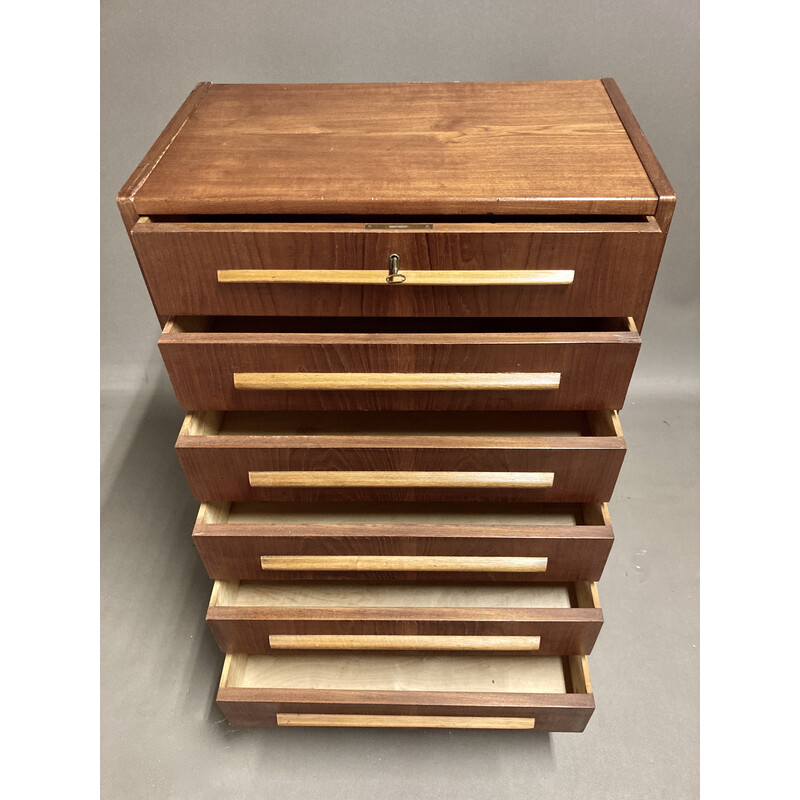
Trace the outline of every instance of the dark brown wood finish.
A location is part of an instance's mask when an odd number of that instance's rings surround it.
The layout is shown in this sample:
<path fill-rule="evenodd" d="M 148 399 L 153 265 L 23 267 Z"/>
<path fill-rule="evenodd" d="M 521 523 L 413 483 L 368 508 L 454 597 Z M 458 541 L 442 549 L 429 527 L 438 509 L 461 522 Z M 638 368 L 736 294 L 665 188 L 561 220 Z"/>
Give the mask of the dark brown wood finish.
<path fill-rule="evenodd" d="M 660 262 L 676 204 L 676 194 L 663 169 L 614 79 L 605 77 L 602 82 L 657 195 L 658 201 L 655 217 L 662 232 L 656 258 Z M 646 314 L 647 304 L 639 317 L 635 317 L 640 331 Z"/>
<path fill-rule="evenodd" d="M 198 83 L 167 125 L 126 182 L 118 194 L 118 202 L 124 204 L 126 209 L 133 205 L 133 198 L 150 176 L 153 170 L 202 101 L 212 85 L 209 81 Z"/>
<path fill-rule="evenodd" d="M 312 333 L 202 332 L 203 318 L 190 331 L 185 317 L 167 323 L 158 344 L 180 406 L 185 409 L 300 410 L 444 410 L 621 409 L 642 341 L 635 329 L 554 333 L 492 332 L 489 324 L 482 330 L 469 333 Z M 560 388 L 549 390 L 518 390 L 440 391 L 245 390 L 234 387 L 234 373 L 375 373 L 375 386 L 380 386 L 382 373 L 462 373 L 560 373 Z"/>
<path fill-rule="evenodd" d="M 426 614 L 410 609 L 400 609 L 378 615 L 371 608 L 356 612 L 351 609 L 338 609 L 335 617 L 324 617 L 315 611 L 302 609 L 292 612 L 274 609 L 251 609 L 239 607 L 228 609 L 209 609 L 206 619 L 222 652 L 270 653 L 269 636 L 282 634 L 303 635 L 320 634 L 377 635 L 498 636 L 540 636 L 542 641 L 537 655 L 590 654 L 602 626 L 602 612 L 598 609 L 560 609 L 519 611 L 476 609 L 436 609 Z"/>
<path fill-rule="evenodd" d="M 139 214 L 134 206 L 133 197 L 149 176 L 156 165 L 204 97 L 211 85 L 209 82 L 198 83 L 156 140 L 150 149 L 118 193 L 117 204 L 129 237 L 139 218 Z M 154 289 L 141 261 L 139 261 L 143 277 L 161 325 L 165 324 L 168 315 L 162 314 L 158 309 L 159 289 Z"/>
<path fill-rule="evenodd" d="M 441 421 L 442 434 L 436 431 L 436 416 L 408 414 L 411 432 L 415 423 L 421 431 L 411 435 L 402 431 L 404 417 L 392 419 L 394 429 L 380 430 L 381 416 L 367 412 L 373 431 L 315 433 L 300 431 L 242 435 L 219 432 L 203 435 L 191 432 L 188 417 L 175 446 L 191 489 L 199 501 L 351 501 L 586 502 L 610 500 L 627 449 L 622 435 L 556 435 L 529 422 L 529 430 L 511 434 L 461 433 L 452 427 L 459 415 Z M 347 473 L 378 470 L 396 472 L 446 472 L 555 473 L 551 486 L 545 488 L 407 487 L 361 486 L 253 487 L 249 479 L 250 472 L 294 471 Z M 583 420 L 583 415 L 568 415 L 567 425 L 576 416 Z"/>
<path fill-rule="evenodd" d="M 201 508 L 193 530 L 193 540 L 210 578 L 222 580 L 360 580 L 404 582 L 445 581 L 539 582 L 577 580 L 594 581 L 600 579 L 614 540 L 610 519 L 599 507 L 584 505 L 583 524 L 574 525 L 446 523 L 418 522 L 414 523 L 324 522 L 230 523 L 225 508 L 221 517 L 207 514 L 205 504 Z M 277 571 L 264 572 L 260 558 L 272 555 L 484 556 L 547 557 L 547 571 L 524 573 L 448 572 L 426 573 L 421 572 Z M 387 514 L 402 508 L 402 503 L 383 507 Z M 517 505 L 517 513 L 525 514 L 526 505 Z M 451 506 L 454 512 L 463 512 L 465 507 Z M 339 504 L 339 508 L 347 508 L 348 504 Z"/>
<path fill-rule="evenodd" d="M 365 223 L 283 222 L 154 222 L 144 217 L 133 227 L 132 240 L 149 285 L 153 287 L 156 311 L 161 314 L 190 315 L 395 316 L 631 316 L 639 322 L 643 318 L 655 277 L 664 236 L 654 220 L 626 221 L 431 223 L 431 229 L 365 229 Z M 218 270 L 288 269 L 317 270 L 386 270 L 390 253 L 400 255 L 401 270 L 573 270 L 575 274 L 571 285 L 529 286 L 416 286 L 405 284 L 371 286 L 273 283 L 226 284 L 218 282 Z"/>
<path fill-rule="evenodd" d="M 665 239 L 668 232 L 676 202 L 676 195 L 672 186 L 616 82 L 613 78 L 603 78 L 602 82 L 625 130 L 658 197 L 658 204 L 655 215 Z"/>
<path fill-rule="evenodd" d="M 542 638 L 536 655 L 585 655 L 591 652 L 603 623 L 601 608 L 578 606 L 567 608 L 436 608 L 302 607 L 224 606 L 211 604 L 205 617 L 222 652 L 253 653 L 270 653 L 270 636 L 285 634 L 302 635 L 398 635 L 449 636 L 538 636 Z"/>
<path fill-rule="evenodd" d="M 595 708 L 594 694 L 500 694 L 421 692 L 359 692 L 271 689 L 241 689 L 221 687 L 217 694 L 217 703 L 231 725 L 246 727 L 275 727 L 277 713 L 413 715 L 479 717 L 534 717 L 536 732 L 583 732 Z"/>
<path fill-rule="evenodd" d="M 228 654 L 217 694 L 217 703 L 231 724 L 245 726 L 275 726 L 279 714 L 331 714 L 535 718 L 535 731 L 546 732 L 563 731 L 580 732 L 584 729 L 595 708 L 586 656 L 566 656 L 561 659 L 566 691 L 528 692 L 496 691 L 414 691 L 405 689 L 377 690 L 271 688 L 264 686 L 239 686 L 246 659 L 265 657 L 240 654 Z M 504 658 L 496 656 L 492 658 L 502 671 Z M 532 663 L 539 657 L 528 656 Z M 469 660 L 463 659 L 463 663 L 469 668 Z"/>
<path fill-rule="evenodd" d="M 213 85 L 133 198 L 138 214 L 650 214 L 656 209 L 656 195 L 599 80 L 554 82 L 276 85 Z"/>
<path fill-rule="evenodd" d="M 202 504 L 192 538 L 216 589 L 206 618 L 227 657 L 217 699 L 231 725 L 353 725 L 324 715 L 377 715 L 355 723 L 392 726 L 402 714 L 413 727 L 462 727 L 531 728 L 541 732 L 583 730 L 595 707 L 586 659 L 603 624 L 596 589 L 614 539 L 607 508 L 626 449 L 615 411 L 623 406 L 641 342 L 641 331 L 675 204 L 674 191 L 614 80 L 429 84 L 197 85 L 121 190 L 117 203 L 163 330 L 158 344 L 179 404 L 190 412 L 175 446 L 191 487 Z M 585 424 L 554 430 L 543 419 L 585 414 Z M 390 254 L 397 254 L 406 284 L 386 284 Z M 473 648 L 488 660 L 457 651 L 454 662 L 429 653 Z M 355 636 L 428 637 L 364 642 Z M 267 414 L 271 422 L 253 426 L 244 418 Z M 563 590 L 542 583 L 569 584 L 569 609 Z M 330 581 L 328 592 L 309 593 L 321 581 Z M 309 641 L 302 635 L 352 638 Z"/>

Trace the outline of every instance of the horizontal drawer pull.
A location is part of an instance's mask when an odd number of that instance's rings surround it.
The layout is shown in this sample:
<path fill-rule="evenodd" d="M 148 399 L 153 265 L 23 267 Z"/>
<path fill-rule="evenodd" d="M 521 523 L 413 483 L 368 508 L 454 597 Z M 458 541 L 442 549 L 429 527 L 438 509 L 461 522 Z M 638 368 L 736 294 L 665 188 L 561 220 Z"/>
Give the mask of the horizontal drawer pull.
<path fill-rule="evenodd" d="M 422 715 L 412 716 L 387 715 L 277 713 L 277 726 L 342 727 L 416 728 L 440 728 L 485 729 L 510 729 L 529 730 L 534 728 L 534 718 L 518 717 L 478 717 L 456 716 L 426 716 Z"/>
<path fill-rule="evenodd" d="M 574 279 L 574 270 L 404 270 L 405 285 L 455 285 L 459 286 L 502 285 L 571 285 Z M 387 283 L 387 270 L 343 270 L 339 269 L 319 270 L 278 270 L 242 269 L 238 270 L 217 270 L 217 281 L 223 284 L 268 284 L 272 283 L 381 285 L 388 286 L 400 284 Z"/>
<path fill-rule="evenodd" d="M 234 373 L 234 387 L 240 390 L 358 390 L 364 391 L 397 390 L 419 391 L 430 390 L 551 390 L 559 389 L 561 373 L 303 373 L 293 372 L 289 373 Z"/>
<path fill-rule="evenodd" d="M 470 571 L 513 572 L 546 572 L 548 561 L 547 557 L 475 556 L 386 556 L 374 555 L 328 556 L 261 556 L 261 570 L 310 570 L 333 571 L 425 571 L 448 572 Z"/>
<path fill-rule="evenodd" d="M 252 471 L 248 473 L 249 485 L 255 488 L 294 487 L 298 488 L 335 487 L 438 487 L 463 488 L 467 487 L 488 488 L 549 488 L 553 486 L 554 472 L 489 472 L 411 471 L 372 471 Z"/>
<path fill-rule="evenodd" d="M 349 650 L 375 650 L 498 651 L 537 651 L 540 646 L 540 636 L 477 636 L 441 635 L 299 635 L 282 634 L 269 636 L 270 649 Z"/>

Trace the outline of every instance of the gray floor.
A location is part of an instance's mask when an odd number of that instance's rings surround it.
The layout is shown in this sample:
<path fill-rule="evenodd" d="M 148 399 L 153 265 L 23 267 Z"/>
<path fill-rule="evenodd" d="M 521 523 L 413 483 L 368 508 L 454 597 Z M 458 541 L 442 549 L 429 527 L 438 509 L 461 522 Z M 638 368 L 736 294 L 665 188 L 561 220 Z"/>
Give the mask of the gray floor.
<path fill-rule="evenodd" d="M 677 325 L 671 338 L 653 324 L 651 346 L 645 348 L 621 418 L 629 449 L 610 509 L 617 538 L 599 588 L 606 622 L 590 661 L 597 708 L 584 734 L 548 734 L 530 732 L 231 729 L 213 702 L 223 659 L 203 619 L 212 586 L 189 537 L 197 508 L 172 448 L 182 418 L 155 349 L 147 373 L 156 377 L 137 394 L 106 392 L 103 397 L 102 574 L 102 784 L 105 798 L 203 798 L 263 796 L 281 798 L 369 798 L 378 790 L 382 798 L 518 798 L 539 795 L 551 798 L 686 798 L 698 796 L 698 402 L 691 382 L 658 380 L 670 352 L 691 341 L 694 324 Z"/>

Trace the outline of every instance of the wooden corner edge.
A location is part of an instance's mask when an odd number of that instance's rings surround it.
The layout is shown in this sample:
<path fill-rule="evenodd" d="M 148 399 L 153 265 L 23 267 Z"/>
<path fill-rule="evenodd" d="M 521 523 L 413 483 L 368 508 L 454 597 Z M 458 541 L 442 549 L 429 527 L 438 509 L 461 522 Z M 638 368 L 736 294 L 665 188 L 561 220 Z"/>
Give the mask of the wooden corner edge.
<path fill-rule="evenodd" d="M 588 658 L 585 654 L 579 657 L 584 681 L 586 694 L 593 695 L 593 690 L 589 670 Z"/>
<path fill-rule="evenodd" d="M 676 195 L 672 186 L 614 78 L 607 77 L 600 79 L 607 94 L 658 197 L 658 204 L 655 216 L 665 234 L 669 226 L 676 202 Z"/>
<path fill-rule="evenodd" d="M 199 82 L 194 88 L 170 120 L 145 156 L 119 191 L 117 195 L 117 203 L 125 218 L 124 209 L 132 205 L 136 194 L 183 127 L 204 98 L 213 82 Z"/>

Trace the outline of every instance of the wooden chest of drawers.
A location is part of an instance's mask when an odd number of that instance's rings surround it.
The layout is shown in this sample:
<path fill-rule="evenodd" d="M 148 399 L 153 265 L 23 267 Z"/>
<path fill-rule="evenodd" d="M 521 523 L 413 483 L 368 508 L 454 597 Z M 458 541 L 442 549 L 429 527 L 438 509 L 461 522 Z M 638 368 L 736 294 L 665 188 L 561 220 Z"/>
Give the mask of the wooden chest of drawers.
<path fill-rule="evenodd" d="M 595 707 L 587 661 L 603 622 L 597 589 L 613 540 L 608 508 L 626 449 L 618 415 L 634 370 L 644 320 L 675 203 L 674 193 L 613 80 L 482 84 L 197 85 L 119 194 L 118 204 L 163 330 L 158 344 L 179 404 L 187 413 L 175 447 L 200 508 L 192 537 L 214 583 L 206 620 L 226 657 L 217 700 L 231 724 L 583 730 Z"/>

